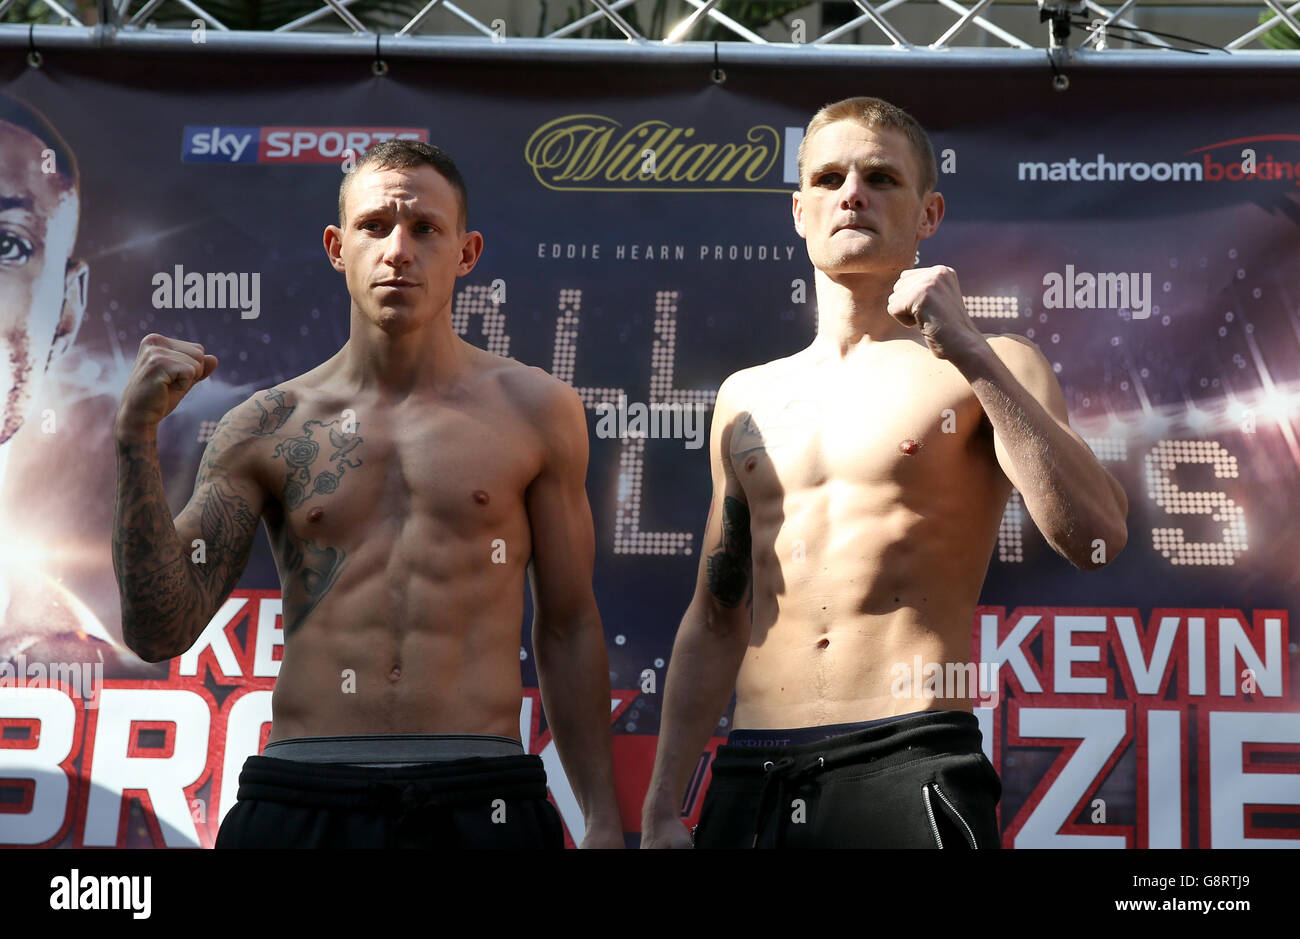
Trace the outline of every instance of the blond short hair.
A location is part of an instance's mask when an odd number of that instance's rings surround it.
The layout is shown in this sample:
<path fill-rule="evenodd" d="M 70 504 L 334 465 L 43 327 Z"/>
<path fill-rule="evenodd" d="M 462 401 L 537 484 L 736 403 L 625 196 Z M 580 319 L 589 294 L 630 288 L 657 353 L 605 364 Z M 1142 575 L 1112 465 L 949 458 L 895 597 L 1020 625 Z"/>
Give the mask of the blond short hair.
<path fill-rule="evenodd" d="M 884 127 L 899 131 L 906 137 L 911 146 L 920 170 L 918 189 L 922 196 L 933 191 L 937 183 L 937 169 L 931 143 L 925 131 L 913 117 L 896 106 L 876 97 L 853 97 L 825 105 L 810 120 L 798 150 L 797 163 L 801 188 L 804 183 L 805 158 L 808 142 L 816 132 L 835 122 L 849 120 L 872 129 Z"/>

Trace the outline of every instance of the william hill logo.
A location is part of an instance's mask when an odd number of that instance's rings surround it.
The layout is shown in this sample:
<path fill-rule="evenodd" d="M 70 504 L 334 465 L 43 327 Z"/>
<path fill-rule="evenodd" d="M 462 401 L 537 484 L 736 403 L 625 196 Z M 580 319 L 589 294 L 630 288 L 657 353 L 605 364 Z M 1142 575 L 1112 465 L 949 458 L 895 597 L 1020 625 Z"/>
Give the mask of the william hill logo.
<path fill-rule="evenodd" d="M 744 140 L 698 139 L 696 127 L 674 125 L 651 119 L 626 128 L 612 118 L 591 114 L 576 114 L 555 118 L 536 129 L 525 144 L 525 159 L 542 185 L 557 190 L 685 191 L 716 192 L 788 192 L 790 188 L 764 188 L 760 184 L 780 157 L 781 136 L 775 127 L 755 124 L 745 135 Z"/>

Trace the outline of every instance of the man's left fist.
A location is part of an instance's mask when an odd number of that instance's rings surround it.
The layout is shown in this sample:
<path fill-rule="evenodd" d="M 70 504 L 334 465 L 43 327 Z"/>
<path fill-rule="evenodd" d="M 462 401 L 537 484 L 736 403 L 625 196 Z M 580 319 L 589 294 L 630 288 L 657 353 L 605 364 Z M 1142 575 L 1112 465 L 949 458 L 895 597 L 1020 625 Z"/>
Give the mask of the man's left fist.
<path fill-rule="evenodd" d="M 941 265 L 904 271 L 896 282 L 888 299 L 887 312 L 903 325 L 918 328 L 933 354 L 940 359 L 953 359 L 971 351 L 986 342 L 965 309 L 956 273 L 953 269 Z"/>

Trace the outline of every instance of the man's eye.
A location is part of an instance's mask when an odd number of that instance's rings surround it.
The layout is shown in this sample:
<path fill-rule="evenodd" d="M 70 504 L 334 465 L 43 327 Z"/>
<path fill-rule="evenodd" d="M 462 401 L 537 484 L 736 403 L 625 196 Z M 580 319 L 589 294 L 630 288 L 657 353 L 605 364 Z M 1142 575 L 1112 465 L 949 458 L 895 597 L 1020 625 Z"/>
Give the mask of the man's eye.
<path fill-rule="evenodd" d="M 878 182 L 893 183 L 894 181 L 893 177 L 885 173 L 878 172 L 870 175 L 873 182 Z"/>
<path fill-rule="evenodd" d="M 818 182 L 820 184 L 829 184 L 834 186 L 838 186 L 839 182 L 842 178 L 838 173 L 828 173 L 819 177 Z"/>
<path fill-rule="evenodd" d="M 34 247 L 30 242 L 11 232 L 0 232 L 0 262 L 7 263 L 25 263 L 34 252 Z"/>

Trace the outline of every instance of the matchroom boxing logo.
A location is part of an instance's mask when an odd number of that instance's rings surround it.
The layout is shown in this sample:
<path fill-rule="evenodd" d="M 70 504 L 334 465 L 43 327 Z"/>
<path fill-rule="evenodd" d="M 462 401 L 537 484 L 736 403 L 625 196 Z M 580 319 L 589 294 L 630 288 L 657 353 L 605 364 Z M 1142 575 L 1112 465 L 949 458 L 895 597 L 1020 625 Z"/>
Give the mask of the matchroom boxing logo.
<path fill-rule="evenodd" d="M 1130 181 L 1182 183 L 1219 182 L 1268 182 L 1289 181 L 1292 185 L 1300 186 L 1300 160 L 1288 160 L 1273 153 L 1274 149 L 1289 144 L 1300 152 L 1300 134 L 1267 134 L 1228 139 L 1189 149 L 1184 155 L 1194 157 L 1189 161 L 1125 161 L 1108 159 L 1105 153 L 1054 161 L 1027 161 L 1018 163 L 1017 179 L 1022 182 L 1048 182 L 1097 183 Z"/>

